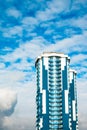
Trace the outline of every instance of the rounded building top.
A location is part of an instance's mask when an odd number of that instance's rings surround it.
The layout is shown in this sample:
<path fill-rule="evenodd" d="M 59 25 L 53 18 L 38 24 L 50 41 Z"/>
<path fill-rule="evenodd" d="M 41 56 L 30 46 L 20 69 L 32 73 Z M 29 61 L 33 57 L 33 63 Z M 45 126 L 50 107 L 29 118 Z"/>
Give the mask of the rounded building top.
<path fill-rule="evenodd" d="M 53 57 L 51 56 L 63 57 L 68 58 L 70 61 L 70 59 L 67 54 L 66 56 L 64 53 L 52 52 L 45 52 L 43 53 L 39 56 L 37 58 L 35 63 L 36 65 L 37 61 L 43 57 Z"/>

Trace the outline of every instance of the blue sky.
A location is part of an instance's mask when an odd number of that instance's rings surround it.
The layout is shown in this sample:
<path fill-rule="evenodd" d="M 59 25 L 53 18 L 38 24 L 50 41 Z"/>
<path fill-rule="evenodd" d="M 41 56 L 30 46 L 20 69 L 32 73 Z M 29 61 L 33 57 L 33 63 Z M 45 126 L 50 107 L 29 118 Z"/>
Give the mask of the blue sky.
<path fill-rule="evenodd" d="M 78 101 L 79 123 L 79 130 L 87 130 L 87 103 L 86 105 L 87 97 L 87 0 L 30 0 L 0 0 L 0 94 L 0 130 L 35 130 L 35 119 L 36 107 L 35 103 L 36 85 L 35 69 L 34 65 L 36 57 L 43 52 L 47 51 L 51 51 L 62 52 L 70 56 L 71 60 L 71 67 L 77 71 L 77 79 Z"/>

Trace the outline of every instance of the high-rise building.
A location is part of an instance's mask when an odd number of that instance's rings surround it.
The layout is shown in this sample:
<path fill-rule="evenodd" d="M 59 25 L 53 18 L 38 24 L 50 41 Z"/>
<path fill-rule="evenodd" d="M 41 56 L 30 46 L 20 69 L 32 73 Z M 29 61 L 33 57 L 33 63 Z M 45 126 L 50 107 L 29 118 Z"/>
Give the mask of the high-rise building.
<path fill-rule="evenodd" d="M 70 80 L 69 93 L 69 115 L 70 119 L 69 117 L 70 121 L 70 130 L 78 130 L 78 118 L 77 105 L 77 95 L 76 82 L 76 71 L 75 71 L 71 69 L 70 70 Z"/>
<path fill-rule="evenodd" d="M 36 68 L 37 72 L 37 89 L 36 102 L 37 106 L 36 125 L 36 129 L 39 130 L 78 130 L 78 124 L 77 111 L 76 84 L 76 75 L 75 71 L 71 71 L 69 66 L 70 62 L 70 58 L 68 56 L 61 53 L 50 52 L 48 53 L 44 53 L 40 56 L 37 59 L 35 63 Z"/>

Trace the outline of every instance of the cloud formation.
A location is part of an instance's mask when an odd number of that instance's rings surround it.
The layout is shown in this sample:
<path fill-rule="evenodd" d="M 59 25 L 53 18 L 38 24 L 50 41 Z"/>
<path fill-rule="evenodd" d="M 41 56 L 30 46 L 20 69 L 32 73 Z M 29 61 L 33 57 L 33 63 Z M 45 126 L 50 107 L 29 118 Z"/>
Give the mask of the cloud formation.
<path fill-rule="evenodd" d="M 15 107 L 17 103 L 17 97 L 16 92 L 15 94 L 12 90 L 6 89 L 0 89 L 0 129 L 4 129 L 4 119 L 9 116 L 14 112 Z"/>
<path fill-rule="evenodd" d="M 78 101 L 79 115 L 80 129 L 83 130 L 87 129 L 87 126 L 85 125 L 85 121 L 87 117 L 87 113 L 86 112 L 87 106 L 85 103 L 87 99 L 87 73 L 86 75 L 87 69 L 87 49 L 86 51 L 87 45 L 87 0 L 48 0 L 44 1 L 36 0 L 19 0 L 21 1 L 15 0 L 2 0 L 0 6 L 0 92 L 2 93 L 1 96 L 4 101 L 0 100 L 0 105 L 3 110 L 0 110 L 1 115 L 3 115 L 3 119 L 2 123 L 3 125 L 3 129 L 10 130 L 16 129 L 17 130 L 21 127 L 21 130 L 31 130 L 35 129 L 35 109 L 36 111 L 35 104 L 35 93 L 36 89 L 35 80 L 35 69 L 34 65 L 36 57 L 45 51 L 53 51 L 62 52 L 69 55 L 71 59 L 71 67 L 77 71 L 77 79 Z M 17 106 L 16 103 L 16 97 L 14 91 L 16 91 L 18 95 L 17 102 Z M 29 122 L 32 117 L 32 121 L 29 123 L 26 121 L 29 120 Z M 13 90 L 12 92 L 6 89 Z M 8 95 L 9 99 L 5 97 Z M 9 100 L 5 100 L 5 98 L 8 99 Z M 5 90 L 1 90 L 3 88 Z M 15 106 L 16 105 L 16 109 Z M 15 107 L 15 111 L 14 110 Z"/>

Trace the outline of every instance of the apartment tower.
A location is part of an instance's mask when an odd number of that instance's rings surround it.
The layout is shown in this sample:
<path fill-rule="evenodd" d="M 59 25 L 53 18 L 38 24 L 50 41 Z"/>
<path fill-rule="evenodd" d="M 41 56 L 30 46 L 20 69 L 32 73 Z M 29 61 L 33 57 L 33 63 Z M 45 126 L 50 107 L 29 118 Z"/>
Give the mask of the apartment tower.
<path fill-rule="evenodd" d="M 77 104 L 76 85 L 76 72 L 71 70 L 69 65 L 70 63 L 70 59 L 68 56 L 61 53 L 49 52 L 45 53 L 42 54 L 42 55 L 38 57 L 35 63 L 35 65 L 37 73 L 37 86 L 36 103 L 37 107 L 36 122 L 36 130 L 78 130 L 78 125 L 77 108 Z"/>

